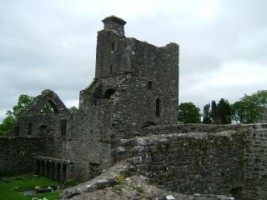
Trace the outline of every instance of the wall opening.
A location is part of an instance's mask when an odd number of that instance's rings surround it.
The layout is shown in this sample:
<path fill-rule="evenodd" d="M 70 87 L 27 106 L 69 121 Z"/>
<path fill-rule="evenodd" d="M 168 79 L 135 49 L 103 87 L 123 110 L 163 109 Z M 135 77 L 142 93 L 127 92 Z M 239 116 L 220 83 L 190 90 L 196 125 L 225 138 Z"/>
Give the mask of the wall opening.
<path fill-rule="evenodd" d="M 156 100 L 156 116 L 159 117 L 160 115 L 160 100 L 158 97 Z"/>
<path fill-rule="evenodd" d="M 44 174 L 45 170 L 45 163 L 42 159 L 40 167 L 40 176 L 44 176 L 45 172 Z"/>
<path fill-rule="evenodd" d="M 51 171 L 50 178 L 53 180 L 55 180 L 55 173 L 56 167 L 55 169 L 55 164 L 53 161 L 51 164 Z"/>
<path fill-rule="evenodd" d="M 61 165 L 62 164 L 58 163 L 56 165 L 56 175 L 55 180 L 59 182 L 60 182 L 60 175 Z"/>
<path fill-rule="evenodd" d="M 149 90 L 152 90 L 152 81 L 148 81 L 148 85 L 147 85 Z"/>
<path fill-rule="evenodd" d="M 27 128 L 27 135 L 31 135 L 32 133 L 32 123 L 28 123 Z"/>
<path fill-rule="evenodd" d="M 36 164 L 35 173 L 36 175 L 40 175 L 40 161 L 38 160 L 36 160 Z"/>
<path fill-rule="evenodd" d="M 110 74 L 114 73 L 113 72 L 113 67 L 114 66 L 110 65 Z"/>
<path fill-rule="evenodd" d="M 46 177 L 49 178 L 50 176 L 50 163 L 48 160 L 46 163 Z"/>
<path fill-rule="evenodd" d="M 112 94 L 113 95 L 115 92 L 115 90 L 113 89 L 110 89 L 106 90 L 104 94 L 104 98 L 110 98 Z"/>
<path fill-rule="evenodd" d="M 67 169 L 67 165 L 64 163 L 62 166 L 62 178 L 61 182 L 64 183 L 66 179 Z"/>
<path fill-rule="evenodd" d="M 40 134 L 43 135 L 47 133 L 47 126 L 45 125 L 41 125 L 40 128 Z"/>
<path fill-rule="evenodd" d="M 41 114 L 45 114 L 58 113 L 58 109 L 56 105 L 50 100 L 48 100 L 44 105 L 40 111 Z"/>
<path fill-rule="evenodd" d="M 112 42 L 111 46 L 111 50 L 114 51 L 115 51 L 115 42 Z"/>
<path fill-rule="evenodd" d="M 60 123 L 61 134 L 64 135 L 66 135 L 67 129 L 67 120 L 66 119 L 62 119 Z"/>
<path fill-rule="evenodd" d="M 143 128 L 148 127 L 155 126 L 155 123 L 148 121 L 150 122 L 145 122 L 145 124 L 144 124 Z"/>

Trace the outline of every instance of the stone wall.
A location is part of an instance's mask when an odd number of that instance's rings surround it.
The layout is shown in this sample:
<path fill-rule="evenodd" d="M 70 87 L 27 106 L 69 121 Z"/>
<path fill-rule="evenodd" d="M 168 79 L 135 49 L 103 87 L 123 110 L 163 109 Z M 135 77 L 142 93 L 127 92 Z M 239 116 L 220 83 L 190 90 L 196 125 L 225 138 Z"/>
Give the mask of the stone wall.
<path fill-rule="evenodd" d="M 245 141 L 245 153 L 243 158 L 241 159 L 244 164 L 244 195 L 249 199 L 267 199 L 267 124 L 256 124 L 250 127 Z"/>
<path fill-rule="evenodd" d="M 37 155 L 50 154 L 53 150 L 51 143 L 51 139 L 31 138 L 26 138 L 18 137 L 16 138 L 0 137 L 0 145 L 1 149 L 0 154 L 0 176 L 25 173 L 34 172 L 35 164 L 35 158 Z"/>
<path fill-rule="evenodd" d="M 142 134 L 146 133 L 147 136 L 130 139 L 121 139 L 116 150 L 117 160 L 127 159 L 136 166 L 140 173 L 150 178 L 152 182 L 162 185 L 174 191 L 187 194 L 201 193 L 224 194 L 231 194 L 238 199 L 267 199 L 266 185 L 267 169 L 266 149 L 267 145 L 267 125 L 246 125 L 242 126 L 236 125 L 221 126 L 209 125 L 186 125 L 166 127 L 158 127 L 143 129 Z"/>

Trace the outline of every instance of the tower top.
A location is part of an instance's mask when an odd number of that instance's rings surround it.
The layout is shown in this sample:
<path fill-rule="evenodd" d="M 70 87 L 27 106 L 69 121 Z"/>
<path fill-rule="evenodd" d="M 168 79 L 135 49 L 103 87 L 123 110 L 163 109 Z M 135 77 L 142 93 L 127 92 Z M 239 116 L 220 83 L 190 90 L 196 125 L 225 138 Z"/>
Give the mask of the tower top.
<path fill-rule="evenodd" d="M 116 16 L 112 15 L 112 16 L 107 17 L 101 21 L 104 23 L 104 30 L 112 31 L 121 36 L 124 36 L 124 26 L 126 23 L 127 22 L 122 19 Z"/>

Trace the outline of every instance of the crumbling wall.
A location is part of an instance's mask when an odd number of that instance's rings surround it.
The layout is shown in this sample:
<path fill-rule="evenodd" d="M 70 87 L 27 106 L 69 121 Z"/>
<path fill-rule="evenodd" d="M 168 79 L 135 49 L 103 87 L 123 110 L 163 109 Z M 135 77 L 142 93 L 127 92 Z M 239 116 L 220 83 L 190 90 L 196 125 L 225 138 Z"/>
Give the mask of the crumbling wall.
<path fill-rule="evenodd" d="M 121 139 L 116 150 L 117 160 L 127 159 L 134 164 L 140 173 L 150 178 L 151 181 L 164 186 L 174 191 L 189 194 L 197 193 L 228 194 L 230 193 L 238 199 L 246 200 L 267 199 L 266 187 L 267 169 L 266 149 L 267 143 L 267 124 L 245 125 L 190 125 L 184 125 L 164 127 L 153 127 L 144 129 L 137 134 L 144 134 L 147 136 L 141 136 L 130 139 Z"/>
<path fill-rule="evenodd" d="M 104 129 L 100 122 L 108 119 L 101 118 L 108 115 L 99 114 L 98 116 L 96 109 L 95 111 L 87 114 L 80 114 L 72 115 L 69 126 L 70 126 L 70 131 L 68 132 L 64 141 L 62 141 L 62 154 L 61 158 L 70 160 L 73 164 L 73 171 L 71 175 L 76 179 L 83 181 L 91 179 L 96 176 L 100 174 L 104 168 L 110 166 L 114 163 L 111 155 L 112 143 L 112 134 Z"/>
<path fill-rule="evenodd" d="M 16 174 L 20 174 L 25 173 L 34 172 L 35 166 L 35 157 L 38 155 L 43 155 L 51 153 L 54 149 L 54 145 L 50 139 L 38 138 L 30 138 L 18 137 L 14 138 L 4 137 L 0 137 L 0 145 L 1 149 L 0 154 L 0 176 L 4 176 Z"/>
<path fill-rule="evenodd" d="M 123 159 L 125 154 L 130 153 L 129 158 L 130 162 L 136 166 L 140 173 L 150 178 L 151 181 L 164 186 L 174 191 L 187 194 L 201 193 L 206 194 L 210 193 L 215 194 L 229 194 L 231 190 L 238 187 L 242 184 L 243 166 L 241 159 L 243 155 L 243 140 L 245 132 L 242 130 L 236 130 L 232 127 L 223 131 L 215 132 L 190 132 L 176 131 L 167 134 L 151 135 L 144 137 L 138 137 L 133 139 L 120 141 L 121 146 L 117 150 L 118 154 L 122 154 L 119 159 Z M 179 128 L 186 130 L 186 126 Z"/>

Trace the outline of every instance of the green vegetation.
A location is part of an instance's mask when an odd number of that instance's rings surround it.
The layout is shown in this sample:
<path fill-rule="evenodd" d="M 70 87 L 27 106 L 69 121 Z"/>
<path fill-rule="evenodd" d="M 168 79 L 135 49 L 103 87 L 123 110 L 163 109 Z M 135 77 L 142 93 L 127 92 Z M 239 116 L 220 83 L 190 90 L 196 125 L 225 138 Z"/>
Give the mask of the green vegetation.
<path fill-rule="evenodd" d="M 69 179 L 65 180 L 64 185 L 64 187 L 69 187 L 77 185 L 79 183 L 73 178 L 67 178 Z"/>
<path fill-rule="evenodd" d="M 0 125 L 0 136 L 6 136 L 10 135 L 13 129 L 16 125 L 17 121 L 17 119 L 33 101 L 36 98 L 23 94 L 19 96 L 17 104 L 14 106 L 13 106 L 12 110 L 8 110 L 6 113 L 6 117 L 7 116 Z M 41 114 L 45 114 L 54 113 L 55 111 L 52 105 L 51 105 L 48 101 L 40 111 Z M 70 113 L 76 113 L 80 110 L 77 107 L 73 106 L 70 108 L 69 109 Z"/>
<path fill-rule="evenodd" d="M 120 175 L 116 177 L 115 182 L 118 184 L 123 183 L 125 181 L 125 177 L 122 175 Z"/>
<path fill-rule="evenodd" d="M 181 103 L 178 108 L 179 108 L 178 113 L 179 111 L 178 118 L 178 122 L 189 123 L 200 123 L 201 121 L 200 109 L 191 102 L 187 102 L 185 103 Z"/>
<path fill-rule="evenodd" d="M 246 95 L 232 105 L 232 118 L 234 121 L 247 124 L 248 123 L 255 123 L 257 120 L 259 116 L 264 110 L 265 109 L 267 109 L 267 90 L 261 90 L 251 95 Z"/>
<path fill-rule="evenodd" d="M 53 200 L 58 199 L 59 193 L 58 191 L 52 192 L 43 193 L 31 195 L 25 195 L 19 192 L 18 191 L 18 190 L 27 189 L 32 189 L 36 187 L 37 186 L 42 187 L 46 187 L 55 185 L 59 185 L 60 184 L 56 182 L 43 177 L 35 177 L 32 175 L 24 175 L 20 176 L 3 178 L 0 179 L 0 199 L 7 200 L 30 200 L 34 197 L 41 199 L 45 198 L 49 200 Z"/>
<path fill-rule="evenodd" d="M 208 124 L 230 124 L 233 120 L 237 123 L 241 123 L 245 124 L 252 123 L 256 123 L 259 117 L 264 111 L 267 107 L 267 90 L 261 90 L 251 95 L 245 95 L 238 101 L 231 105 L 228 102 L 228 101 L 222 98 L 218 104 L 214 101 L 210 104 L 205 104 L 203 111 L 203 123 Z"/>
<path fill-rule="evenodd" d="M 228 101 L 222 98 L 221 99 L 218 104 L 213 100 L 211 104 L 207 104 L 204 106 L 203 123 L 208 124 L 212 124 L 210 123 L 217 124 L 230 124 L 231 122 L 231 107 Z"/>
<path fill-rule="evenodd" d="M 10 134 L 13 128 L 14 128 L 16 124 L 17 118 L 20 114 L 26 107 L 27 106 L 32 102 L 33 99 L 34 98 L 23 94 L 19 96 L 17 105 L 14 106 L 11 112 L 9 109 L 6 114 L 7 117 L 3 120 L 2 124 L 0 124 L 0 136 L 5 136 Z"/>
<path fill-rule="evenodd" d="M 140 186 L 136 187 L 135 186 L 134 190 L 139 193 L 144 193 L 144 189 L 143 191 L 142 187 L 138 187 Z"/>

